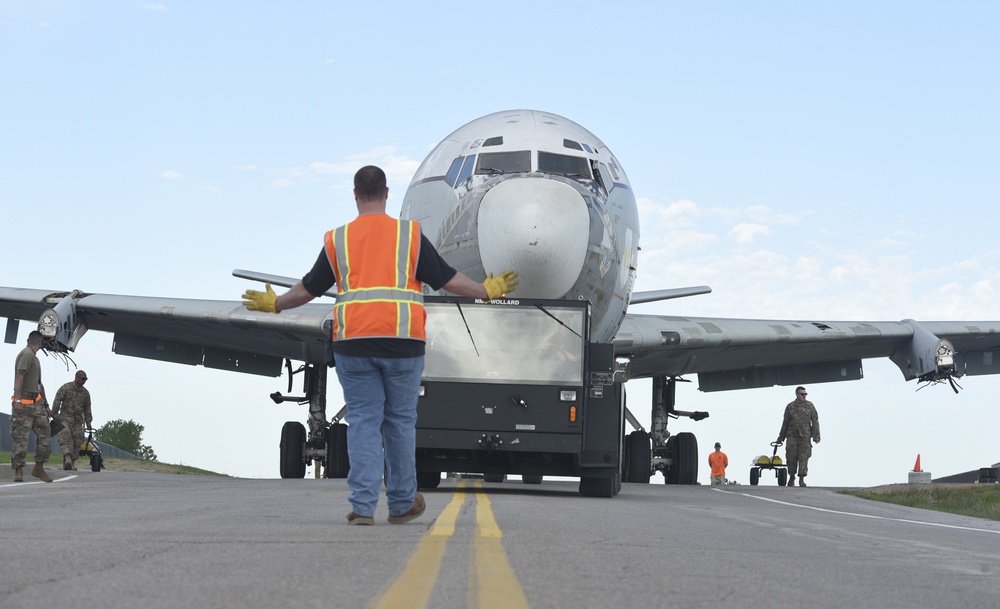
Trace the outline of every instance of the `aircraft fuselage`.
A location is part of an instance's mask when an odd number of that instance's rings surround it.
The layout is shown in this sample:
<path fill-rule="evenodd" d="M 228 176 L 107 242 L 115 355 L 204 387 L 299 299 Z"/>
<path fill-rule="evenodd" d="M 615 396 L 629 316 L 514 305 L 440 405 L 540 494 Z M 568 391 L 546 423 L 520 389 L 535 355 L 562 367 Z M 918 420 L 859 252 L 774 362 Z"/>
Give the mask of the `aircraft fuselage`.
<path fill-rule="evenodd" d="M 526 298 L 589 300 L 592 304 L 592 339 L 598 342 L 610 341 L 622 322 L 634 284 L 639 233 L 636 201 L 627 178 L 619 162 L 601 140 L 580 125 L 558 115 L 530 110 L 512 110 L 483 116 L 454 131 L 432 150 L 415 174 L 402 203 L 401 217 L 419 221 L 425 234 L 448 263 L 475 280 L 510 269 L 521 275 L 515 297 Z"/>

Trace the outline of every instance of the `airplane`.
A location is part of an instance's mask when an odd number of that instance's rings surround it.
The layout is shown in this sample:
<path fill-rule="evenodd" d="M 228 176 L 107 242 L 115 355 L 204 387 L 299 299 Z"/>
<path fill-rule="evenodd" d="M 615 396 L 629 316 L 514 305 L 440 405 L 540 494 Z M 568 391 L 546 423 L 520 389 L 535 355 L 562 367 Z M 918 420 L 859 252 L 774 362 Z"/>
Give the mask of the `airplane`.
<path fill-rule="evenodd" d="M 431 151 L 415 173 L 402 202 L 400 217 L 419 221 L 423 231 L 450 265 L 479 282 L 489 273 L 511 268 L 519 272 L 518 298 L 589 301 L 593 342 L 611 343 L 625 379 L 652 378 L 651 430 L 644 431 L 626 407 L 625 416 L 635 429 L 624 441 L 624 453 L 662 473 L 669 483 L 696 484 L 698 459 L 696 438 L 690 433 L 671 434 L 667 429 L 670 418 L 702 419 L 709 414 L 676 409 L 676 382 L 695 374 L 703 392 L 862 379 L 864 359 L 889 357 L 908 381 L 956 386 L 958 377 L 1000 373 L 1000 321 L 849 321 L 728 319 L 636 314 L 628 311 L 630 305 L 710 293 L 708 285 L 634 292 L 641 229 L 634 193 L 621 163 L 601 140 L 576 122 L 552 113 L 525 109 L 498 112 L 473 120 L 447 136 Z M 344 410 L 330 418 L 326 412 L 327 348 L 333 306 L 318 301 L 276 315 L 249 311 L 238 301 L 166 298 L 0 287 L 0 316 L 8 318 L 5 342 L 16 343 L 18 320 L 36 320 L 50 352 L 74 352 L 88 329 L 114 333 L 113 351 L 118 354 L 275 377 L 287 372 L 290 393 L 293 377 L 302 372 L 305 396 L 271 395 L 271 400 L 309 403 L 306 427 L 289 421 L 282 430 L 282 477 L 302 477 L 305 465 L 295 460 L 326 459 L 327 468 L 338 467 L 327 448 Z M 290 287 L 297 279 L 236 269 L 234 276 Z M 632 470 L 626 481 L 649 482 L 649 473 Z M 302 452 L 287 455 L 285 445 L 303 444 Z"/>

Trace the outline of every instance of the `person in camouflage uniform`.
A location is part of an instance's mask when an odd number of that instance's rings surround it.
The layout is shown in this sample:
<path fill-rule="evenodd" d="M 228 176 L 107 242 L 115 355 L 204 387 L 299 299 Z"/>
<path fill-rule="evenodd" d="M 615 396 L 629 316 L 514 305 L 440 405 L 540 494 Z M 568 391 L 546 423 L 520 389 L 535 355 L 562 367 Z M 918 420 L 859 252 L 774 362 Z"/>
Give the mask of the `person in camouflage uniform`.
<path fill-rule="evenodd" d="M 44 471 L 44 464 L 50 455 L 51 447 L 51 434 L 48 417 L 51 413 L 48 407 L 44 389 L 41 381 L 40 364 L 36 354 L 43 344 L 43 335 L 37 331 L 32 331 L 28 336 L 27 345 L 17 356 L 15 364 L 14 392 L 12 398 L 12 410 L 10 422 L 10 429 L 13 445 L 11 465 L 15 472 L 14 482 L 23 482 L 23 469 L 25 464 L 29 435 L 32 430 L 36 435 L 35 466 L 30 474 L 46 482 L 52 482 L 52 478 Z"/>
<path fill-rule="evenodd" d="M 806 399 L 807 393 L 804 387 L 796 387 L 796 399 L 786 406 L 782 424 L 777 442 L 784 442 L 787 438 L 786 449 L 786 461 L 788 472 L 788 487 L 795 486 L 795 474 L 799 473 L 799 486 L 806 487 L 804 479 L 808 473 L 808 461 L 812 453 L 812 447 L 811 440 L 818 444 L 821 438 L 817 411 L 812 402 Z"/>
<path fill-rule="evenodd" d="M 58 417 L 64 427 L 58 434 L 63 456 L 63 469 L 77 471 L 75 463 L 84 440 L 84 423 L 88 430 L 92 430 L 91 396 L 84 385 L 88 379 L 86 372 L 80 370 L 76 373 L 74 381 L 66 383 L 60 387 L 56 394 L 52 407 L 53 418 Z"/>

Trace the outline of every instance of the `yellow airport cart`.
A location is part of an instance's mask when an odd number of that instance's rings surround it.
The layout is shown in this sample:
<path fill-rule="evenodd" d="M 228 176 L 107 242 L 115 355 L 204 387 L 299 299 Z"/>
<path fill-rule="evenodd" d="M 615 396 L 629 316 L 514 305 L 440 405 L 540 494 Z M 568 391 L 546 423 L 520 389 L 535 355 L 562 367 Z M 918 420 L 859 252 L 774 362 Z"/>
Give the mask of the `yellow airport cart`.
<path fill-rule="evenodd" d="M 761 455 L 755 458 L 753 465 L 750 471 L 750 484 L 754 486 L 758 484 L 762 470 L 774 470 L 776 474 L 777 480 L 779 486 L 786 486 L 788 474 L 787 469 L 781 457 L 777 456 L 777 449 L 784 444 L 780 442 L 771 442 L 773 449 L 772 457 Z"/>
<path fill-rule="evenodd" d="M 96 472 L 100 472 L 103 467 L 103 458 L 97 442 L 93 440 L 93 431 L 90 431 L 85 441 L 81 446 L 79 454 L 81 457 L 88 456 L 90 461 L 91 471 Z"/>

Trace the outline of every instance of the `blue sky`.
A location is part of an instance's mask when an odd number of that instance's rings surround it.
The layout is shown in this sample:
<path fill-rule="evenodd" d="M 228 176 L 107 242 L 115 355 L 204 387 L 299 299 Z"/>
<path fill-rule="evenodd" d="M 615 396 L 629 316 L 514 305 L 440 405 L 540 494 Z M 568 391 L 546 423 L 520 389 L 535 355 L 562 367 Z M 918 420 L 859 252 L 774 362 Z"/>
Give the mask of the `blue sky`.
<path fill-rule="evenodd" d="M 632 312 L 804 320 L 999 319 L 1000 255 L 994 219 L 998 191 L 1000 11 L 993 3 L 599 2 L 418 3 L 30 2 L 2 0 L 0 4 L 0 199 L 5 238 L 0 245 L 0 285 L 156 296 L 237 299 L 249 283 L 230 276 L 235 267 L 299 277 L 310 267 L 324 232 L 354 217 L 349 180 L 358 166 L 376 162 L 389 172 L 393 214 L 420 160 L 448 133 L 479 116 L 504 109 L 531 108 L 562 114 L 596 133 L 621 160 L 640 202 L 641 226 L 638 290 L 709 283 L 712 295 L 633 307 Z M 72 357 L 90 375 L 97 422 L 128 417 L 146 426 L 144 438 L 162 458 L 242 476 L 277 477 L 278 435 L 284 420 L 305 420 L 301 407 L 272 405 L 266 393 L 287 389 L 285 379 L 263 379 L 113 356 L 110 336 L 92 333 Z M 997 378 L 969 377 L 958 396 L 943 386 L 916 391 L 889 361 L 869 361 L 862 382 L 810 386 L 825 432 L 810 467 L 815 485 L 866 485 L 903 481 L 919 452 L 925 469 L 943 475 L 994 464 Z M 679 407 L 713 413 L 699 424 L 680 420 L 673 430 L 696 432 L 704 455 L 719 440 L 731 457 L 730 477 L 746 484 L 751 457 L 769 450 L 792 387 L 703 395 L 692 384 L 678 390 Z M 629 383 L 630 407 L 648 423 L 649 382 Z M 51 389 L 73 377 L 64 364 L 44 358 L 45 382 Z M 12 360 L 28 332 L 24 323 L 17 345 L 0 345 L 0 359 Z M 334 381 L 328 397 L 332 408 L 343 400 Z"/>

